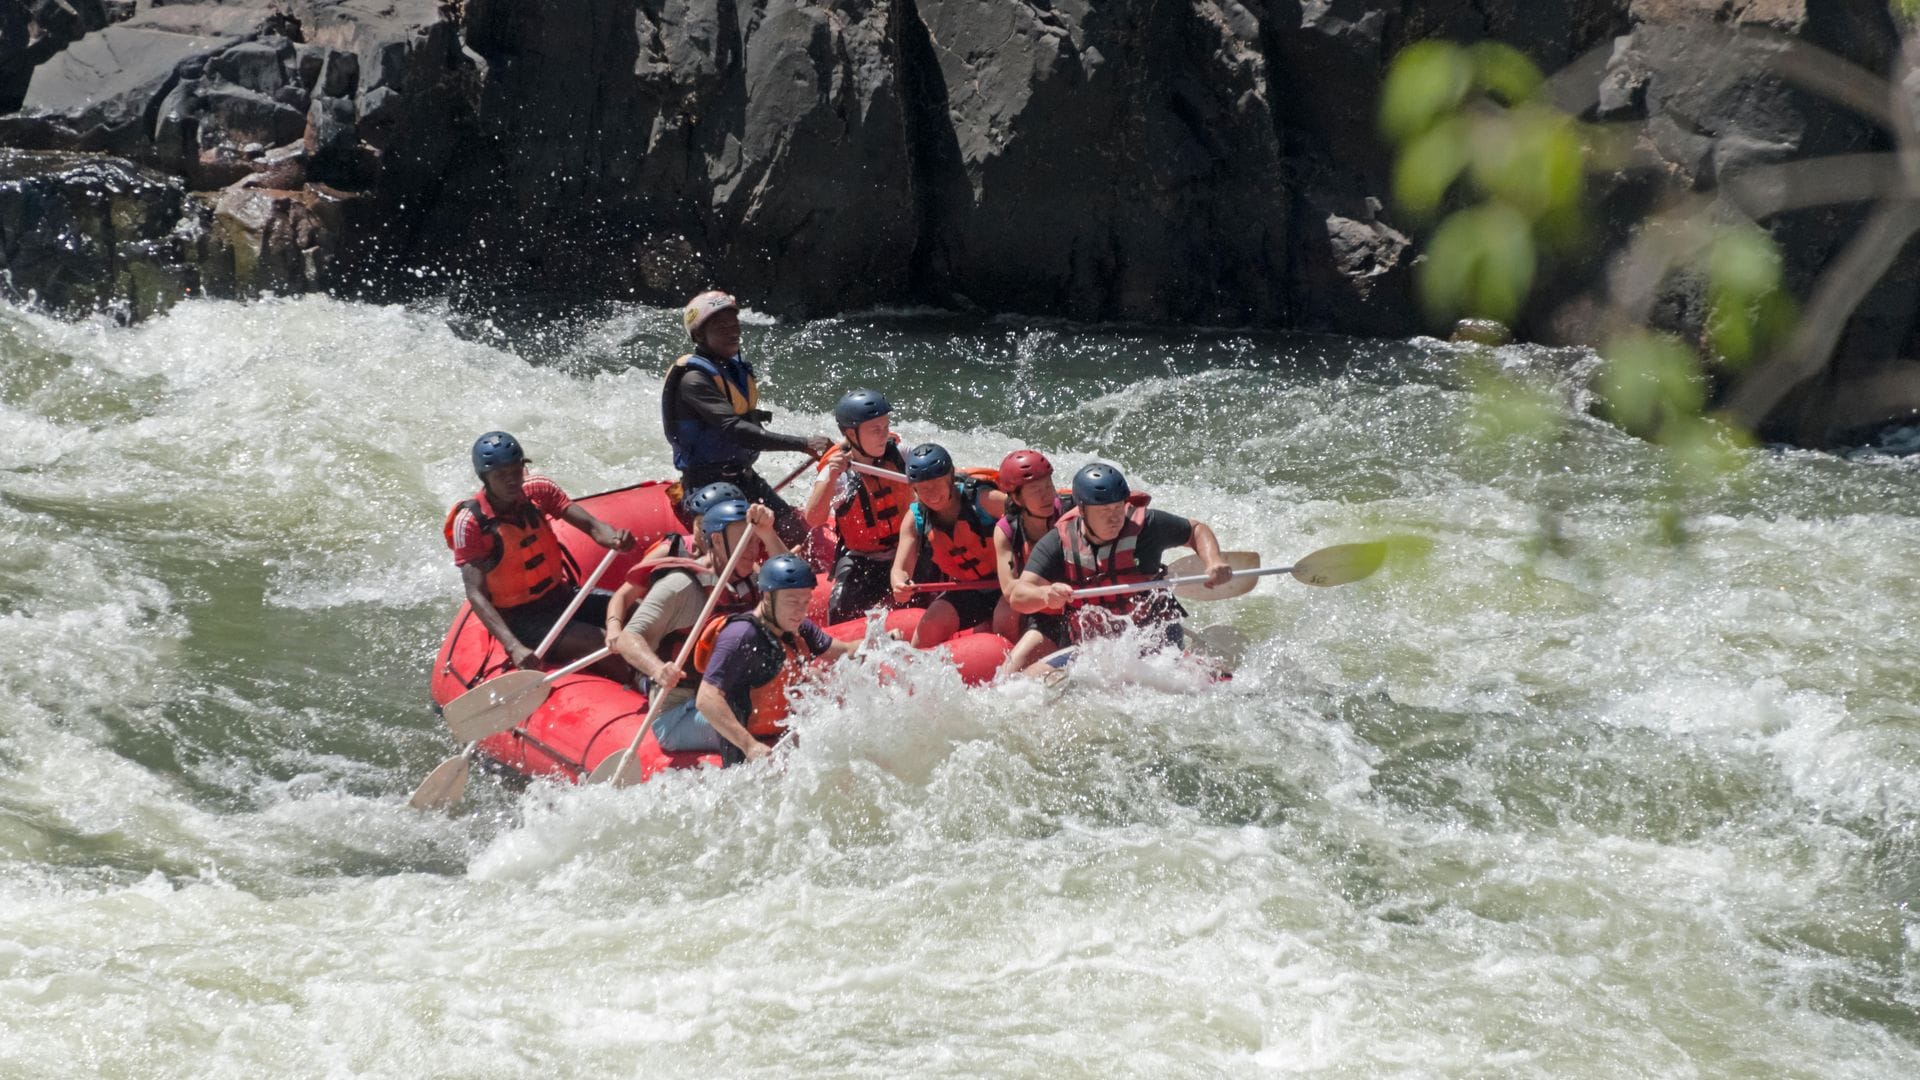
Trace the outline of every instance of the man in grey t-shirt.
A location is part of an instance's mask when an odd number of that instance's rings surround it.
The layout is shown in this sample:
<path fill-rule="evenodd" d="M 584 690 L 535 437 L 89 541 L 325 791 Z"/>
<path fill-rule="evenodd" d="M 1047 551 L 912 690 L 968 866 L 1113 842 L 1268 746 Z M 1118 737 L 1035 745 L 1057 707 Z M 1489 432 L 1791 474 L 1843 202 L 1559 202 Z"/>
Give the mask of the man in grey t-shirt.
<path fill-rule="evenodd" d="M 688 634 L 697 632 L 695 625 L 717 580 L 717 569 L 726 564 L 738 543 L 758 541 L 761 553 L 748 552 L 736 566 L 728 588 L 715 608 L 717 616 L 748 609 L 759 599 L 751 577 L 762 558 L 786 552 L 786 547 L 774 531 L 774 514 L 767 506 L 729 500 L 710 507 L 697 525 L 707 534 L 707 552 L 690 560 L 661 560 L 659 571 L 612 646 L 643 678 L 650 693 L 656 688 L 665 692 L 662 712 L 690 698 L 694 685 L 681 686 L 683 671 L 673 663 Z"/>

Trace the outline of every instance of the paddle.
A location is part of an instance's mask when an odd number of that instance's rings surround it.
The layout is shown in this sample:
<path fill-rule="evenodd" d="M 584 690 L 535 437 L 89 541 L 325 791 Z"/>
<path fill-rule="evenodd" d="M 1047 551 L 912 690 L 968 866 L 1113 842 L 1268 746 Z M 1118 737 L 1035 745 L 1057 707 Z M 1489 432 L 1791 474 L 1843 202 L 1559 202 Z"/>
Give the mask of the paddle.
<path fill-rule="evenodd" d="M 1248 552 L 1222 552 L 1234 571 L 1228 582 L 1216 587 L 1206 587 L 1206 573 L 1195 573 L 1206 565 L 1198 555 L 1185 557 L 1167 566 L 1171 576 L 1148 582 L 1074 590 L 1073 599 L 1085 599 L 1171 588 L 1180 599 L 1215 600 L 1232 598 L 1251 592 L 1259 577 L 1288 573 L 1303 583 L 1320 586 L 1342 585 L 1368 577 L 1381 567 L 1387 554 L 1387 543 L 1377 541 L 1333 546 L 1313 552 L 1292 565 L 1280 567 L 1242 566 L 1258 562 L 1258 555 Z"/>
<path fill-rule="evenodd" d="M 911 586 L 911 591 L 917 593 L 940 593 L 958 591 L 985 591 L 1000 588 L 998 578 L 967 582 L 946 582 L 916 583 Z"/>
<path fill-rule="evenodd" d="M 902 483 L 909 483 L 906 474 L 855 461 L 849 463 L 848 467 L 854 471 Z"/>
<path fill-rule="evenodd" d="M 588 783 L 612 782 L 618 787 L 627 786 L 640 780 L 636 751 L 666 698 L 666 691 L 651 694 L 647 712 L 630 745 L 626 748 L 605 758 L 592 770 L 587 779 Z M 750 544 L 744 535 L 729 558 L 703 609 L 691 628 L 674 662 L 674 666 L 684 670 L 698 638 L 732 577 L 735 567 Z"/>
<path fill-rule="evenodd" d="M 573 598 L 535 650 L 535 659 L 543 659 L 552 645 L 558 638 L 591 591 L 619 554 L 616 550 L 608 550 L 600 563 L 581 587 L 576 592 Z"/>
<path fill-rule="evenodd" d="M 786 487 L 815 464 L 815 459 L 808 459 L 772 487 L 772 491 L 777 492 Z"/>
<path fill-rule="evenodd" d="M 443 710 L 444 718 L 456 741 L 473 741 L 509 730 L 523 722 L 545 702 L 552 684 L 561 678 L 578 672 L 611 655 L 611 648 L 602 648 L 551 673 L 524 670 L 507 673 L 486 682 L 449 703 Z"/>
<path fill-rule="evenodd" d="M 417 809 L 442 809 L 452 806 L 463 794 L 469 775 L 468 765 L 474 752 L 476 740 L 486 735 L 469 737 L 461 753 L 442 762 L 423 781 L 409 800 L 409 805 Z M 617 556 L 617 551 L 609 550 L 534 651 L 541 660 Z M 452 707 L 475 696 L 475 689 L 456 699 L 443 712 L 452 728 Z M 522 715 L 500 730 L 506 730 L 526 718 Z M 514 674 L 538 674 L 518 672 Z"/>

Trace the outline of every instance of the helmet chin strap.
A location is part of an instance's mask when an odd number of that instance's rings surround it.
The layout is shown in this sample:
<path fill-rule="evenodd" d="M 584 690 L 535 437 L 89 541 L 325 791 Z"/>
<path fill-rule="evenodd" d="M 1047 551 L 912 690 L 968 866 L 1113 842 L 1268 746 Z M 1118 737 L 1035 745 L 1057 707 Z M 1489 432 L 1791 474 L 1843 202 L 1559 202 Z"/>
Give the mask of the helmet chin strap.
<path fill-rule="evenodd" d="M 875 454 L 868 451 L 860 437 L 859 429 L 843 429 L 849 450 L 858 453 L 870 463 L 878 462 L 885 451 L 884 439 L 881 454 Z"/>

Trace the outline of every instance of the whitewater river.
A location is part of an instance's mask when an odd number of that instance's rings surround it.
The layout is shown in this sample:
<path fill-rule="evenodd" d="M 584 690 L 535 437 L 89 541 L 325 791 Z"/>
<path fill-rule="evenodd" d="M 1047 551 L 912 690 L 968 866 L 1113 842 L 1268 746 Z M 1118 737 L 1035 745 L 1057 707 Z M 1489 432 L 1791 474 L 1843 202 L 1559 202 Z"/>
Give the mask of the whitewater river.
<path fill-rule="evenodd" d="M 1343 589 L 1269 580 L 1247 599 L 1195 607 L 1195 624 L 1232 623 L 1251 643 L 1231 686 L 1188 691 L 1170 659 L 1098 655 L 1059 697 L 1029 685 L 967 690 L 934 666 L 903 661 L 892 685 L 857 665 L 795 718 L 802 742 L 770 764 L 616 790 L 474 784 L 456 817 L 418 815 L 401 804 L 451 746 L 427 704 L 427 670 L 459 591 L 439 530 L 448 503 L 473 489 L 467 448 L 484 429 L 515 431 L 543 470 L 577 495 L 667 473 L 656 417 L 660 366 L 678 350 L 674 313 L 634 310 L 549 325 L 451 327 L 444 313 L 315 299 L 192 304 L 131 330 L 0 310 L 0 1077 L 1034 1076 L 1920 1077 L 1920 460 L 1754 451 L 1689 502 L 1684 547 L 1656 542 L 1667 481 L 1657 454 L 1568 405 L 1563 445 L 1485 436 L 1469 355 L 1443 346 L 891 317 L 747 328 L 782 430 L 821 431 L 841 390 L 866 382 L 888 391 L 907 439 L 938 438 L 971 464 L 1031 443 L 1068 469 L 1096 455 L 1119 463 L 1165 507 L 1211 520 L 1226 543 L 1283 561 L 1331 543 L 1394 534 L 1431 540 L 1431 555 Z M 1542 388 L 1573 387 L 1581 357 L 1514 348 L 1494 360 Z"/>

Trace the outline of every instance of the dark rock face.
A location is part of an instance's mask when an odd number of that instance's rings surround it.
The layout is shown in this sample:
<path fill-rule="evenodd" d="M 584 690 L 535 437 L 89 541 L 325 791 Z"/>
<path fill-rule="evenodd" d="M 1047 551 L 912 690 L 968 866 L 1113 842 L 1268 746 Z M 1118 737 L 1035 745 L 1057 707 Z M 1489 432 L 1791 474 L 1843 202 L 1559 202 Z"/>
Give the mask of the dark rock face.
<path fill-rule="evenodd" d="M 127 320 L 147 315 L 200 288 L 202 269 L 209 259 L 207 207 L 191 197 L 180 180 L 120 160 L 88 154 L 0 150 L 0 274 L 9 295 L 16 300 L 32 298 L 57 309 L 76 311 L 111 310 Z"/>
<path fill-rule="evenodd" d="M 946 118 L 922 115 L 920 175 L 934 201 L 921 270 L 926 286 L 993 309 L 1059 312 L 1085 319 L 1174 319 L 1210 322 L 1284 322 L 1288 313 L 1284 288 L 1289 201 L 1257 17 L 1234 1 L 1039 4 L 917 0 L 919 30 L 938 69 L 938 96 L 946 102 Z"/>
<path fill-rule="evenodd" d="M 1897 42 L 1882 0 L 953 0 L 572 0 L 30 0 L 0 4 L 0 145 L 101 156 L 98 166 L 153 209 L 140 222 L 199 222 L 205 233 L 148 261 L 200 260 L 193 286 L 223 293 L 424 283 L 433 290 L 673 300 L 719 283 L 766 309 L 803 314 L 915 301 L 1097 319 L 1284 325 L 1393 336 L 1429 329 L 1411 297 L 1414 231 L 1385 204 L 1391 163 L 1373 128 L 1379 86 L 1392 54 L 1421 37 L 1508 41 L 1561 76 L 1557 89 L 1601 118 L 1643 122 L 1662 177 L 1704 188 L 1771 161 L 1881 147 L 1873 127 L 1780 81 L 1712 28 L 1766 27 L 1884 72 Z M 43 240 L 13 231 L 6 239 L 15 285 L 84 309 L 127 294 L 118 254 L 57 258 Z M 1908 345 L 1920 271 L 1901 266 L 1863 308 L 1847 348 L 1880 357 Z M 1770 221 L 1802 285 L 1834 255 L 1851 219 L 1822 210 Z M 1540 312 L 1519 323 L 1524 336 L 1579 332 L 1573 297 L 1601 281 L 1602 266 L 1575 261 L 1548 269 Z M 52 178 L 79 187 L 64 212 L 76 221 L 94 197 L 75 157 L 12 180 L 54 221 Z M 1636 180 L 1610 191 L 1609 237 L 1624 240 L 1652 190 Z M 1698 326 L 1699 296 L 1670 283 L 1657 310 L 1680 328 Z M 100 267 L 101 283 L 84 288 L 77 266 Z M 122 250 L 120 231 L 97 251 Z"/>

